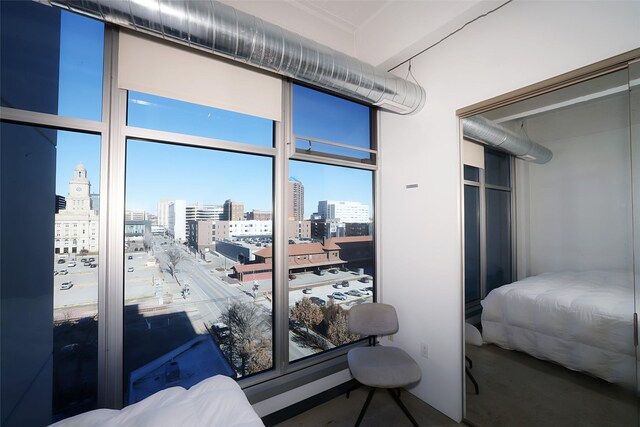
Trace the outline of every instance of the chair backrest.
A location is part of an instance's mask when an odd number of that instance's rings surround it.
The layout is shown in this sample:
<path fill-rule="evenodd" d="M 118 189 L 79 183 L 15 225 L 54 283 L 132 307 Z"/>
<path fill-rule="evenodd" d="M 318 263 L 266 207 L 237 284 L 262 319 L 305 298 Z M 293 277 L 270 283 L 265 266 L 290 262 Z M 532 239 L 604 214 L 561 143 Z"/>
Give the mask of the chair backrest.
<path fill-rule="evenodd" d="M 483 346 L 483 339 L 481 334 L 479 330 L 475 327 L 469 323 L 465 322 L 465 342 L 477 346 Z"/>
<path fill-rule="evenodd" d="M 397 314 L 395 308 L 391 305 L 380 303 L 363 303 L 349 308 L 348 323 L 349 331 L 353 333 L 366 336 L 377 335 L 388 335 L 396 333 L 399 329 Z"/>

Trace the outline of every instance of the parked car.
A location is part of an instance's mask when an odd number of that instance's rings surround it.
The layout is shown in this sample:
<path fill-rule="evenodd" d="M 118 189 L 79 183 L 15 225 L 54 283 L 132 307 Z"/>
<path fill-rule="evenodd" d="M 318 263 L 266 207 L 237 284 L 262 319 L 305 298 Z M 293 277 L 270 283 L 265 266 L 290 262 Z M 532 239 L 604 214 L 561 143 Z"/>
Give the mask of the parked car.
<path fill-rule="evenodd" d="M 70 280 L 69 282 L 65 282 L 61 284 L 60 289 L 61 290 L 66 290 L 70 289 L 73 285 L 73 284 Z"/>
<path fill-rule="evenodd" d="M 372 295 L 372 291 L 371 291 L 367 288 L 362 288 L 359 290 L 362 295 L 367 295 L 365 296 Z"/>
<path fill-rule="evenodd" d="M 355 289 L 345 292 L 347 293 L 345 294 L 356 297 L 361 297 L 362 295 L 362 293 Z"/>
<path fill-rule="evenodd" d="M 348 287 L 350 286 L 349 281 L 340 281 L 342 282 L 337 282 L 343 287 Z"/>
<path fill-rule="evenodd" d="M 323 270 L 319 268 L 318 268 L 313 272 L 317 275 L 322 276 L 325 274 L 325 270 Z"/>
<path fill-rule="evenodd" d="M 305 294 L 311 294 L 312 292 L 312 288 L 304 288 L 302 292 Z"/>
<path fill-rule="evenodd" d="M 129 255 L 128 258 L 128 260 L 132 260 L 133 259 L 132 255 Z"/>
<path fill-rule="evenodd" d="M 294 274 L 289 274 L 289 279 L 292 280 L 296 279 L 298 277 Z"/>
<path fill-rule="evenodd" d="M 369 277 L 365 277 L 367 276 L 363 277 L 359 279 L 358 280 L 363 283 L 369 283 Z"/>
<path fill-rule="evenodd" d="M 341 292 L 333 292 L 329 297 L 334 299 L 337 300 L 345 300 L 347 299 L 346 295 Z"/>
<path fill-rule="evenodd" d="M 68 274 L 68 270 L 64 269 L 60 270 L 58 274 L 63 275 L 64 275 Z"/>
<path fill-rule="evenodd" d="M 60 264 L 62 264 L 66 262 L 65 259 L 61 258 L 59 259 L 58 259 L 57 263 Z"/>
<path fill-rule="evenodd" d="M 324 306 L 326 305 L 326 301 L 323 299 L 315 296 L 310 298 L 310 301 L 315 304 L 319 306 Z"/>
<path fill-rule="evenodd" d="M 93 263 L 91 263 L 89 267 L 92 268 L 96 268 L 97 266 L 97 264 Z"/>
<path fill-rule="evenodd" d="M 92 263 L 89 261 L 85 261 L 83 265 L 87 267 L 91 266 Z"/>
<path fill-rule="evenodd" d="M 336 274 L 340 271 L 336 268 L 332 268 L 328 270 L 330 272 L 328 273 Z"/>
<path fill-rule="evenodd" d="M 342 288 L 342 287 L 341 283 L 336 283 L 332 285 L 334 288 L 338 289 Z"/>
<path fill-rule="evenodd" d="M 127 272 L 132 272 L 134 271 L 134 267 L 129 267 L 127 270 Z"/>
<path fill-rule="evenodd" d="M 224 338 L 228 336 L 230 332 L 228 327 L 225 323 L 219 322 L 217 322 L 212 325 L 215 335 L 220 339 Z"/>
<path fill-rule="evenodd" d="M 76 262 L 70 262 L 68 265 L 68 267 L 75 267 L 77 265 Z"/>
<path fill-rule="evenodd" d="M 96 260 L 95 259 L 94 257 L 90 257 L 89 259 L 88 257 L 88 261 L 92 262 Z"/>

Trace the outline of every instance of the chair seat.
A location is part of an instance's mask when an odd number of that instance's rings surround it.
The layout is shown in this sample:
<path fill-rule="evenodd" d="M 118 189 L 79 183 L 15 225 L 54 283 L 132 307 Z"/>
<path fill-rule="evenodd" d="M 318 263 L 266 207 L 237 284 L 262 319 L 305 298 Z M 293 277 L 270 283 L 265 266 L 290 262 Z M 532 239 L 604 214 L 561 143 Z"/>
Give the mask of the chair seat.
<path fill-rule="evenodd" d="M 397 388 L 406 386 L 419 381 L 421 377 L 421 372 L 420 368 L 411 356 L 401 349 L 396 347 L 375 346 L 373 347 L 361 347 L 350 350 L 348 354 L 348 364 L 353 377 L 362 384 L 373 387 L 386 388 Z"/>

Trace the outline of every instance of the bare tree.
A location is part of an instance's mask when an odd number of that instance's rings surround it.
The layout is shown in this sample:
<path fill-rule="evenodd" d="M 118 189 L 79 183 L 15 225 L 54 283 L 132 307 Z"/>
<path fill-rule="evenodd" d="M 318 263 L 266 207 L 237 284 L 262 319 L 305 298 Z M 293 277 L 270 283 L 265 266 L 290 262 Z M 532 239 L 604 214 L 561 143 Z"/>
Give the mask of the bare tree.
<path fill-rule="evenodd" d="M 170 270 L 172 276 L 174 276 L 176 267 L 180 262 L 182 260 L 183 256 L 182 252 L 176 247 L 174 247 L 176 246 L 169 248 L 166 253 L 168 257 L 168 262 Z"/>
<path fill-rule="evenodd" d="M 307 332 L 309 332 L 309 327 L 319 324 L 323 319 L 323 314 L 319 306 L 311 302 L 310 298 L 304 297 L 301 301 L 297 302 L 290 310 L 290 318 L 295 321 L 304 324 Z"/>
<path fill-rule="evenodd" d="M 227 325 L 229 329 L 228 334 L 222 344 L 222 349 L 232 365 L 236 366 L 242 376 L 271 367 L 270 359 L 271 355 L 270 320 L 263 315 L 260 308 L 252 303 L 234 302 L 221 316 L 219 321 Z"/>
<path fill-rule="evenodd" d="M 340 310 L 329 323 L 327 335 L 330 341 L 337 346 L 349 343 L 355 341 L 360 338 L 359 335 L 353 334 L 349 332 L 347 315 L 344 310 Z"/>

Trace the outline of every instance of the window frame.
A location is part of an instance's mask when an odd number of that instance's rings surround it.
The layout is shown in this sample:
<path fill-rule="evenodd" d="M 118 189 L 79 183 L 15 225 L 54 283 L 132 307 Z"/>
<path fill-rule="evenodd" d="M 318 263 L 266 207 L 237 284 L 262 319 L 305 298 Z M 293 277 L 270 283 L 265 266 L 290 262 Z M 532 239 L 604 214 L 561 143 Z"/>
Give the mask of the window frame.
<path fill-rule="evenodd" d="M 97 121 L 5 107 L 0 107 L 1 122 L 22 124 L 97 135 L 101 137 L 100 156 L 100 194 L 102 199 L 98 233 L 101 264 L 98 274 L 98 363 L 97 400 L 99 408 L 122 408 L 124 403 L 124 371 L 123 360 L 124 342 L 125 214 L 125 190 L 126 140 L 134 139 L 266 156 L 273 159 L 273 250 L 275 268 L 273 276 L 273 332 L 274 348 L 272 369 L 237 380 L 250 400 L 254 403 L 347 369 L 346 354 L 350 348 L 363 345 L 361 341 L 308 357 L 299 361 L 289 362 L 289 320 L 287 196 L 288 166 L 290 160 L 296 160 L 372 171 L 373 244 L 374 302 L 381 299 L 381 267 L 377 257 L 380 252 L 380 182 L 378 141 L 380 110 L 369 105 L 371 149 L 348 148 L 374 153 L 375 161 L 364 162 L 328 155 L 307 154 L 296 152 L 292 124 L 292 97 L 294 80 L 283 78 L 282 93 L 283 113 L 281 122 L 274 121 L 274 147 L 268 147 L 175 133 L 127 126 L 127 90 L 117 88 L 119 29 L 105 23 L 101 121 Z M 365 105 L 356 100 L 345 98 L 350 101 Z"/>
<path fill-rule="evenodd" d="M 515 187 L 516 167 L 515 157 L 508 154 L 509 186 L 490 184 L 486 183 L 486 163 L 484 168 L 479 168 L 479 181 L 467 180 L 464 176 L 464 168 L 466 165 L 462 161 L 461 175 L 463 204 L 464 202 L 464 187 L 469 186 L 479 189 L 479 214 L 480 248 L 479 299 L 471 301 L 466 301 L 465 284 L 465 273 L 464 262 L 462 270 L 463 278 L 462 283 L 463 307 L 465 319 L 473 323 L 480 320 L 480 315 L 482 311 L 481 302 L 487 295 L 487 201 L 487 190 L 506 192 L 510 194 L 509 219 L 509 237 L 511 272 L 510 282 L 517 278 L 516 263 L 517 256 L 516 227 L 516 212 L 515 205 L 516 191 Z M 464 218 L 462 219 L 463 241 L 465 231 Z M 492 148 L 485 147 L 485 153 Z"/>

